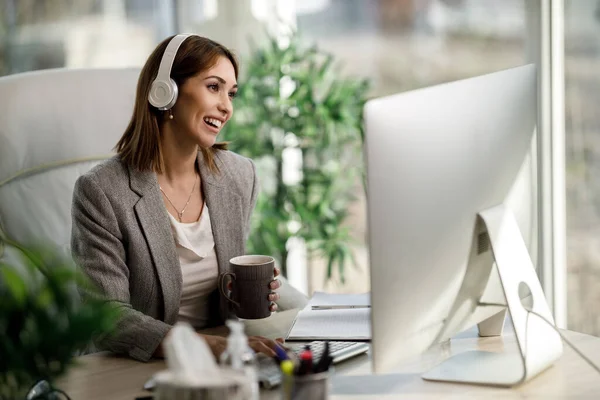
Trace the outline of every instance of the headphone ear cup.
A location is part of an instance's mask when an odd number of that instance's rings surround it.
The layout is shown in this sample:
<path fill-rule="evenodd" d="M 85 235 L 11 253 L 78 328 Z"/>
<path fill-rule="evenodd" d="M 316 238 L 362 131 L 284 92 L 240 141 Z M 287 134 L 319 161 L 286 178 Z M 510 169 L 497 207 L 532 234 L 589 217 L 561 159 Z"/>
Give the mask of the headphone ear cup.
<path fill-rule="evenodd" d="M 171 99 L 167 105 L 165 106 L 165 110 L 171 109 L 175 104 L 177 100 L 178 96 L 178 87 L 174 80 L 170 79 L 172 91 Z"/>
<path fill-rule="evenodd" d="M 177 98 L 178 90 L 176 83 L 171 79 L 168 81 L 160 80 L 156 80 L 152 83 L 149 94 L 148 99 L 149 103 L 155 107 L 160 110 L 167 110 L 171 108 L 175 103 Z"/>

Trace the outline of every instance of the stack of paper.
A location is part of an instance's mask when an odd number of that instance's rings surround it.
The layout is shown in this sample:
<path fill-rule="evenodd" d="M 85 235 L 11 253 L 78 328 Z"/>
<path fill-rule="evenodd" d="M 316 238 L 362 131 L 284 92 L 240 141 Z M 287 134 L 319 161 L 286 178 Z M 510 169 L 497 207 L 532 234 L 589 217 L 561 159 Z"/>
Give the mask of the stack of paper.
<path fill-rule="evenodd" d="M 369 293 L 359 294 L 330 294 L 316 291 L 306 307 L 299 312 L 288 334 L 287 340 L 294 341 L 328 340 L 345 341 L 370 341 L 371 337 L 370 320 L 370 298 Z"/>
<path fill-rule="evenodd" d="M 318 291 L 313 293 L 313 295 L 308 304 L 312 309 L 326 309 L 328 308 L 333 309 L 340 308 L 338 309 L 351 308 L 366 308 L 370 307 L 370 293 L 356 294 L 332 294 Z"/>

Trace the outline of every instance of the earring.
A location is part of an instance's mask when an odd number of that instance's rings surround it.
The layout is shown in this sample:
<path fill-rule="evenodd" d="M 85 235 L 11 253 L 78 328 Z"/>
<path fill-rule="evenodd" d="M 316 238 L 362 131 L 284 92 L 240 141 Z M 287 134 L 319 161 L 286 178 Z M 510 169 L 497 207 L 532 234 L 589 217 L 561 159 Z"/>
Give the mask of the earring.
<path fill-rule="evenodd" d="M 172 111 L 173 110 L 169 110 L 169 114 L 168 118 L 171 120 L 175 118 L 174 117 Z"/>

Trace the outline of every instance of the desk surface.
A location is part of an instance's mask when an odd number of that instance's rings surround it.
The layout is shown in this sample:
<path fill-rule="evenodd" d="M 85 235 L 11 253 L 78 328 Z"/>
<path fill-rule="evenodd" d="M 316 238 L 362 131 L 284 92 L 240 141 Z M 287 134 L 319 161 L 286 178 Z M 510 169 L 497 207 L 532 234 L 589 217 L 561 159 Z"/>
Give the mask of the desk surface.
<path fill-rule="evenodd" d="M 396 373 L 383 375 L 370 375 L 370 358 L 366 354 L 339 365 L 331 381 L 330 399 L 459 399 L 472 398 L 531 399 L 598 398 L 600 391 L 600 375 L 567 346 L 563 356 L 554 366 L 531 381 L 514 389 L 506 389 L 428 382 L 422 380 L 419 375 L 452 354 L 474 349 L 494 351 L 513 351 L 514 340 L 511 335 L 493 338 L 477 338 L 476 331 L 472 330 L 459 335 L 450 342 L 402 365 Z M 94 354 L 78 358 L 79 363 L 57 386 L 69 393 L 73 400 L 132 400 L 138 396 L 149 395 L 141 389 L 146 379 L 154 373 L 165 368 L 163 360 L 142 363 L 105 354 Z M 564 331 L 567 337 L 596 363 L 600 363 L 600 338 L 572 332 Z M 279 399 L 279 393 L 275 390 L 261 392 L 261 399 Z"/>

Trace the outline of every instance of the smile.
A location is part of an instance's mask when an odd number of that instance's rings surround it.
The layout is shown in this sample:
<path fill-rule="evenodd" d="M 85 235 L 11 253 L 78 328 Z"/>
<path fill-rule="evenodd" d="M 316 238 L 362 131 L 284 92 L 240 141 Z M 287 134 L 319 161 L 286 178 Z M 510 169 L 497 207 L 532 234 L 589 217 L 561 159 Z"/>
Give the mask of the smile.
<path fill-rule="evenodd" d="M 222 123 L 223 122 L 219 120 L 214 118 L 206 117 L 205 119 L 204 117 L 204 122 L 208 125 L 217 129 L 221 127 Z"/>

